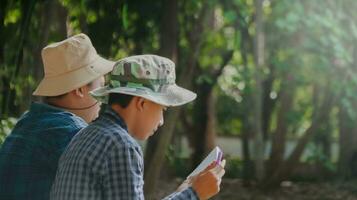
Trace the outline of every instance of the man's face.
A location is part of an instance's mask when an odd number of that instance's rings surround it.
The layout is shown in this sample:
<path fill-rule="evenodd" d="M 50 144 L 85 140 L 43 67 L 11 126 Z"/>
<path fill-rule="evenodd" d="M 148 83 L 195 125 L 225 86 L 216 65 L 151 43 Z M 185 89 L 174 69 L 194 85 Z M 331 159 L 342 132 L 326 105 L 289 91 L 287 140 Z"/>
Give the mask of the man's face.
<path fill-rule="evenodd" d="M 85 103 L 82 104 L 89 106 L 94 105 L 94 106 L 87 109 L 86 111 L 86 115 L 85 120 L 88 122 L 90 122 L 97 118 L 99 113 L 101 103 L 99 102 L 90 95 L 89 92 L 100 87 L 104 86 L 105 80 L 103 75 L 102 77 L 101 77 L 97 79 L 92 82 L 87 86 L 88 88 L 84 99 Z"/>
<path fill-rule="evenodd" d="M 155 103 L 148 100 L 144 99 L 142 110 L 138 115 L 136 122 L 137 122 L 138 126 L 134 127 L 134 131 L 133 129 L 135 139 L 144 140 L 145 140 L 149 137 L 154 134 L 154 133 L 159 127 L 163 125 L 164 121 L 163 116 L 163 111 L 167 109 L 163 106 Z"/>

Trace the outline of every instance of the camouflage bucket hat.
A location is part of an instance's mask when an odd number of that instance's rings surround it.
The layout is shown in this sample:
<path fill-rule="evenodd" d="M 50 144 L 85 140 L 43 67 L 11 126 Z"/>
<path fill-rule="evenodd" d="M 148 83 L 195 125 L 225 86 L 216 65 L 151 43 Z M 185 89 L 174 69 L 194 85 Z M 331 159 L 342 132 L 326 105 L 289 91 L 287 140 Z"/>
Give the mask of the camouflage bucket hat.
<path fill-rule="evenodd" d="M 164 106 L 178 106 L 190 102 L 196 98 L 196 94 L 175 84 L 175 64 L 170 60 L 166 58 L 154 55 L 139 55 L 125 58 L 118 61 L 116 63 L 113 70 L 110 75 L 110 83 L 102 88 L 99 88 L 91 92 L 92 96 L 104 103 L 108 102 L 109 93 L 118 93 L 142 97 L 149 100 Z"/>

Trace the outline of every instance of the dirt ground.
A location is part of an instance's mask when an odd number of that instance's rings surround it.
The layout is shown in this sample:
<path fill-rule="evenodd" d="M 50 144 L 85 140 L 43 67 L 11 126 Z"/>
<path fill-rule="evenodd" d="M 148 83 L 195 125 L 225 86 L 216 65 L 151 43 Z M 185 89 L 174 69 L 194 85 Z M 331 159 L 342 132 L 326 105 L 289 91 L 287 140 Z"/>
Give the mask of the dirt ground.
<path fill-rule="evenodd" d="M 220 193 L 212 199 L 215 200 L 357 200 L 357 181 L 351 182 L 331 182 L 295 183 L 287 182 L 284 184 L 285 186 L 280 188 L 275 191 L 267 192 L 263 192 L 258 189 L 253 187 L 247 188 L 242 186 L 242 181 L 235 179 L 225 179 L 222 181 L 222 185 Z M 160 199 L 172 191 L 174 191 L 179 184 L 183 180 L 177 179 L 169 183 L 161 183 L 161 189 L 157 193 L 157 199 Z"/>

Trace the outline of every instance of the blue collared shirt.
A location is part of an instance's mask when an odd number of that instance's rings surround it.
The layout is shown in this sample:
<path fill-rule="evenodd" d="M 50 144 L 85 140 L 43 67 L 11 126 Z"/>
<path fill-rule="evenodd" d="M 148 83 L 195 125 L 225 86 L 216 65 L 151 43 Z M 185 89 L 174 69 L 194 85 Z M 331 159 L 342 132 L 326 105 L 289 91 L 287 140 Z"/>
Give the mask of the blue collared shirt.
<path fill-rule="evenodd" d="M 42 103 L 32 103 L 29 111 L 23 114 L 8 137 L 2 145 L 0 151 L 0 199 L 13 200 L 22 200 L 26 199 L 43 200 L 48 200 L 51 186 L 54 180 L 58 164 L 58 159 L 72 138 L 80 129 L 84 128 L 87 124 L 83 119 L 71 113 L 50 105 Z"/>
<path fill-rule="evenodd" d="M 144 182 L 143 179 L 143 171 L 144 167 L 142 150 L 138 143 L 131 137 L 124 122 L 117 113 L 109 107 L 101 114 L 98 119 L 87 127 L 79 132 L 73 139 L 61 157 L 55 181 L 52 187 L 51 194 L 51 200 L 115 200 L 144 200 L 143 189 Z M 181 200 L 194 200 L 198 199 L 194 190 L 190 187 L 182 191 L 174 193 L 164 199 Z"/>

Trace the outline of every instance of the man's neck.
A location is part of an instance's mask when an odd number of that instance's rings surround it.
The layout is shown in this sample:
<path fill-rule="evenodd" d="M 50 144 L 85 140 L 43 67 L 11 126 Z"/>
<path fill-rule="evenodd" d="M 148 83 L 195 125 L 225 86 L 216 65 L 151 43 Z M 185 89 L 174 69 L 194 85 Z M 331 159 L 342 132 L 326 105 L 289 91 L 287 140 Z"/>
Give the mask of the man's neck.
<path fill-rule="evenodd" d="M 64 110 L 72 113 L 80 117 L 85 120 L 85 115 L 83 111 L 81 110 L 74 110 L 69 108 L 75 107 L 74 106 L 71 100 L 67 97 L 63 97 L 61 98 L 50 98 L 45 100 L 45 104 L 46 103 L 53 106 L 60 108 Z"/>

